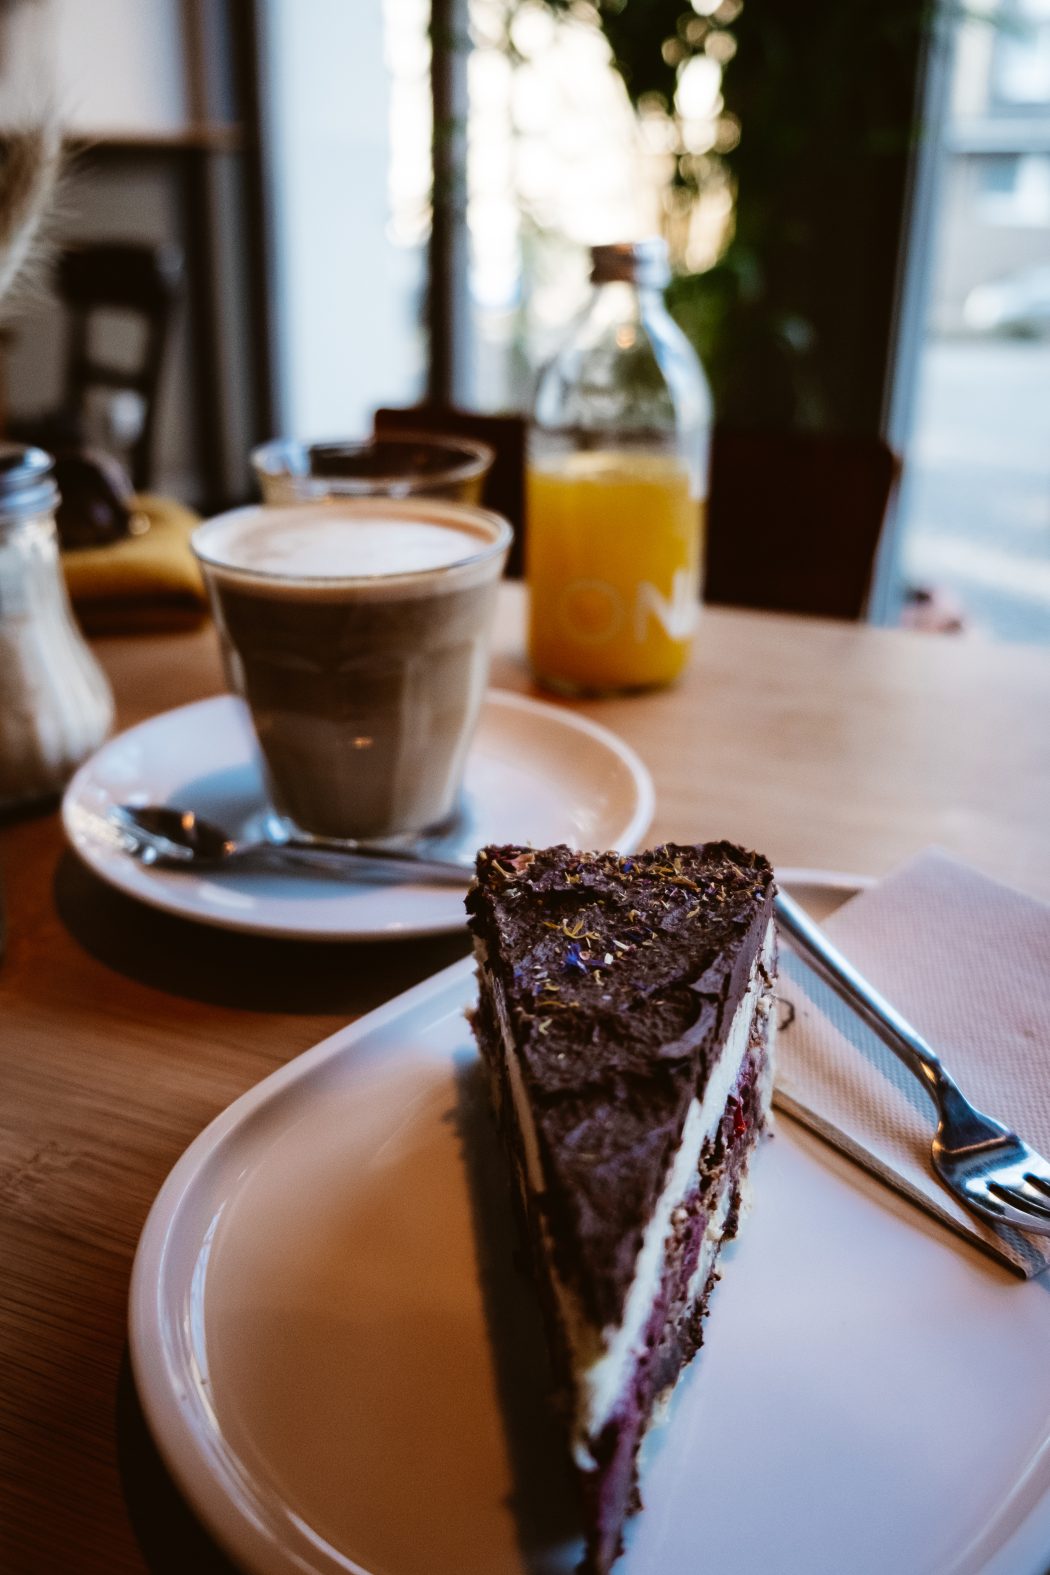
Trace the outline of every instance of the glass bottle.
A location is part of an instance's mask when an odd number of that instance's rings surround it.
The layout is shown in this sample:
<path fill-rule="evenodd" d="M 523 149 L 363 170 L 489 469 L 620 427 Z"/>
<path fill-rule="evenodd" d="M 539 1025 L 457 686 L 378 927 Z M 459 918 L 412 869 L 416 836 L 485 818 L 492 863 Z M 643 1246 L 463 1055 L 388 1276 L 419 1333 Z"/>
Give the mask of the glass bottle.
<path fill-rule="evenodd" d="M 709 387 L 695 352 L 666 309 L 663 295 L 670 276 L 665 243 L 657 239 L 634 243 L 592 248 L 592 298 L 561 349 L 539 375 L 530 426 L 526 486 L 526 577 L 529 588 L 529 655 L 536 678 L 546 686 L 571 695 L 612 693 L 666 684 L 679 674 L 688 656 L 698 614 L 712 408 Z"/>
<path fill-rule="evenodd" d="M 0 441 L 0 810 L 56 797 L 77 765 L 106 737 L 114 717 L 113 699 L 107 680 L 74 621 L 59 560 L 54 514 L 57 497 L 51 457 L 41 450 Z"/>

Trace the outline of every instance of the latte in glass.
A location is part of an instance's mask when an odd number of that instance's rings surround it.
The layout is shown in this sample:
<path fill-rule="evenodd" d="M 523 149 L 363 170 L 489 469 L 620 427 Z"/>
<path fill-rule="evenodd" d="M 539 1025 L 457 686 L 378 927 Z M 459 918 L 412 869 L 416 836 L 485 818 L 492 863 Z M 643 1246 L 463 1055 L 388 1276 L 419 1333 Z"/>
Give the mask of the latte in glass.
<path fill-rule="evenodd" d="M 241 508 L 199 526 L 192 543 L 208 586 L 231 688 L 248 703 L 275 809 L 307 833 L 358 841 L 429 831 L 449 822 L 455 813 L 465 761 L 488 677 L 488 641 L 497 587 L 512 535 L 509 525 L 495 513 L 444 502 L 376 499 Z"/>

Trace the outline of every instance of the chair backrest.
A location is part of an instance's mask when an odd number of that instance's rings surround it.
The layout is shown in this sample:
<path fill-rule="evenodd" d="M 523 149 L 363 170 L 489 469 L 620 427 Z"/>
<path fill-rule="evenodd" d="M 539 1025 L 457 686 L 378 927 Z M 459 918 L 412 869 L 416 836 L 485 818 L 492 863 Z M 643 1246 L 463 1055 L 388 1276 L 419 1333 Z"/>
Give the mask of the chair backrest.
<path fill-rule="evenodd" d="M 523 571 L 523 547 L 526 423 L 522 417 L 515 415 L 486 415 L 433 404 L 401 409 L 386 408 L 376 411 L 374 421 L 375 436 L 394 436 L 404 431 L 466 437 L 487 443 L 494 449 L 495 458 L 483 490 L 482 503 L 508 519 L 515 534 L 506 569 L 508 577 L 519 578 Z"/>
<path fill-rule="evenodd" d="M 134 485 L 139 489 L 150 486 L 152 470 L 152 451 L 158 390 L 175 309 L 183 284 L 183 256 L 178 246 L 123 242 L 86 244 L 66 252 L 59 261 L 56 282 L 57 292 L 70 314 L 71 326 L 66 369 L 65 405 L 70 413 L 81 413 L 90 388 L 132 389 L 143 401 L 143 424 L 128 456 Z M 95 311 L 110 310 L 137 316 L 143 325 L 142 348 L 137 364 L 130 367 L 109 362 L 92 352 L 90 324 Z"/>
<path fill-rule="evenodd" d="M 899 457 L 877 436 L 737 430 L 718 426 L 713 439 L 705 595 L 712 602 L 849 619 L 863 616 L 878 542 L 900 469 Z"/>

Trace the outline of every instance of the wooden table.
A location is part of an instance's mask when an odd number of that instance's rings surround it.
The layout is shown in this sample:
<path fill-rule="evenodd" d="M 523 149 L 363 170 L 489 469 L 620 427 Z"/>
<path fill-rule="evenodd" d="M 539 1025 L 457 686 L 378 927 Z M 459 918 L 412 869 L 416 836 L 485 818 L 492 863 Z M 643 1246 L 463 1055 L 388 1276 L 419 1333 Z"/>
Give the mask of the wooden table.
<path fill-rule="evenodd" d="M 153 1453 L 127 1372 L 125 1303 L 136 1238 L 164 1176 L 193 1136 L 240 1092 L 342 1024 L 453 959 L 467 948 L 464 937 L 361 947 L 266 941 L 205 929 L 141 907 L 100 883 L 65 852 L 56 815 L 9 824 L 0 838 L 8 907 L 8 954 L 0 970 L 0 1565 L 10 1575 L 112 1575 L 145 1569 L 196 1572 L 229 1569 L 183 1507 Z M 679 687 L 656 695 L 588 704 L 579 708 L 626 737 L 652 767 L 658 795 L 651 840 L 727 837 L 765 850 L 776 863 L 879 874 L 933 841 L 1037 895 L 1050 896 L 1050 652 L 720 610 L 707 612 L 694 665 Z M 116 688 L 121 726 L 222 688 L 213 634 L 101 641 L 97 647 Z M 521 593 L 507 588 L 493 679 L 505 687 L 530 687 L 521 659 Z"/>

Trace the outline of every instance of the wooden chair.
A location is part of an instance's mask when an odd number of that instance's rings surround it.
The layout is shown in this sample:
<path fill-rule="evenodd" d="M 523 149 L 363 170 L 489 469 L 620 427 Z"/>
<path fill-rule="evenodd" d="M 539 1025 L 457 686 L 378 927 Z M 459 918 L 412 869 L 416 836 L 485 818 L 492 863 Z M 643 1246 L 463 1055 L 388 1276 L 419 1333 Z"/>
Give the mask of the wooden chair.
<path fill-rule="evenodd" d="M 125 456 L 136 490 L 149 489 L 153 480 L 153 449 L 158 393 L 175 310 L 183 285 L 183 256 L 177 246 L 116 242 L 88 244 L 71 249 L 59 259 L 54 287 L 70 318 L 64 394 L 60 406 L 52 413 L 20 425 L 18 436 L 56 450 L 85 442 L 85 408 L 92 389 L 131 390 L 142 400 L 143 417 L 140 429 Z M 140 352 L 135 364 L 123 367 L 92 350 L 92 329 L 99 311 L 115 311 L 135 317 L 141 325 Z"/>

